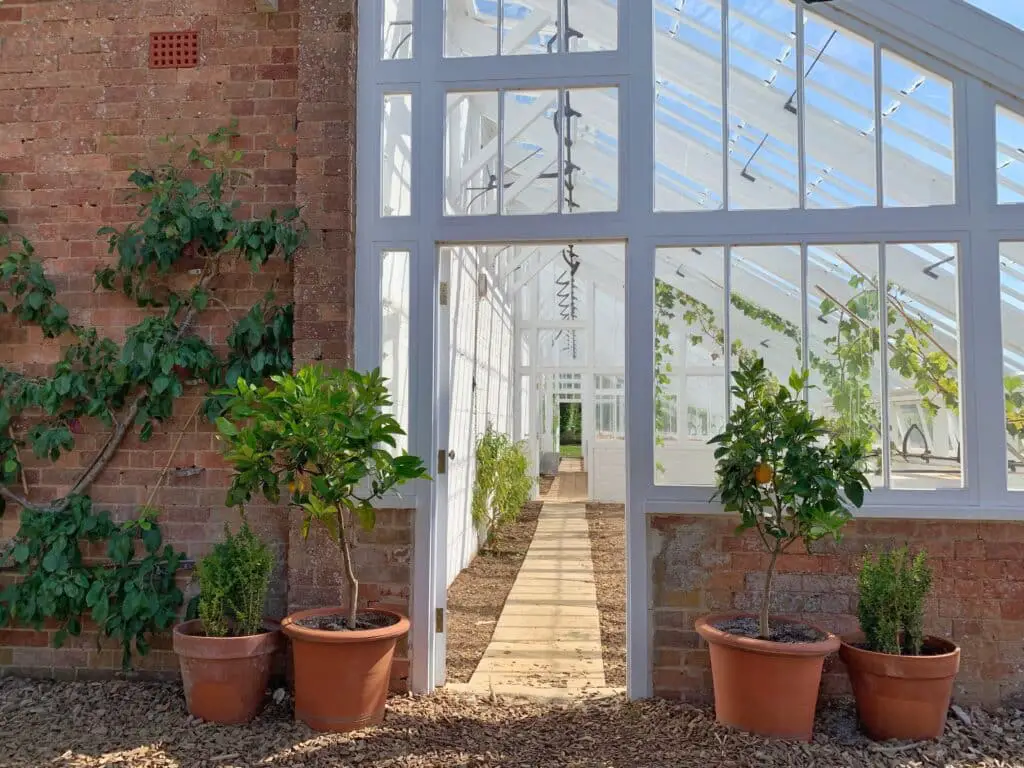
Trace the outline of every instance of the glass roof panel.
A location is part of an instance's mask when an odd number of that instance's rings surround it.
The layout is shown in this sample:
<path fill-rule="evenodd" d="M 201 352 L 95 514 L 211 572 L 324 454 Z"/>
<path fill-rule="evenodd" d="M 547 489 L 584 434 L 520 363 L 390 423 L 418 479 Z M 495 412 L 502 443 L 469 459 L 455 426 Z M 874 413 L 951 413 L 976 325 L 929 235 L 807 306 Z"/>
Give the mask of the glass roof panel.
<path fill-rule="evenodd" d="M 999 204 L 1020 203 L 1024 202 L 1024 117 L 1001 107 L 997 107 L 996 117 L 998 200 Z"/>
<path fill-rule="evenodd" d="M 1024 30 L 1024 4 L 1010 0 L 963 0 L 966 2 L 992 15 L 1001 20 L 1018 27 Z"/>

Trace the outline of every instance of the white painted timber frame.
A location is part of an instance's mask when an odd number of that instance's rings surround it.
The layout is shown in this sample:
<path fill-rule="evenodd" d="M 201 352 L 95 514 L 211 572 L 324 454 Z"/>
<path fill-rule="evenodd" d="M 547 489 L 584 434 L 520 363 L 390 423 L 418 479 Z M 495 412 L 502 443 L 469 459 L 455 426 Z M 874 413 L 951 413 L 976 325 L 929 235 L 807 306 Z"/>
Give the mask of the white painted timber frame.
<path fill-rule="evenodd" d="M 427 458 L 432 471 L 444 442 L 440 417 L 448 401 L 435 362 L 438 337 L 438 244 L 451 243 L 584 242 L 590 240 L 626 241 L 626 396 L 628 615 L 628 689 L 633 698 L 652 693 L 650 646 L 650 576 L 647 553 L 647 517 L 651 514 L 716 514 L 706 489 L 654 485 L 653 293 L 656 247 L 679 245 L 725 246 L 809 244 L 947 242 L 959 245 L 961 369 L 965 488 L 939 491 L 882 491 L 872 495 L 861 515 L 950 519 L 1024 519 L 1022 497 L 1007 490 L 1005 463 L 1000 297 L 999 241 L 1024 239 L 1024 209 L 996 204 L 995 104 L 1002 103 L 1024 113 L 1024 39 L 1020 32 L 957 0 L 845 0 L 813 6 L 814 12 L 950 80 L 954 91 L 956 204 L 926 208 L 881 208 L 655 212 L 653 0 L 618 0 L 618 50 L 573 54 L 444 59 L 444 4 L 439 0 L 408 0 L 414 22 L 414 59 L 381 60 L 382 0 L 359 0 L 356 348 L 357 366 L 374 367 L 380 359 L 380 252 L 403 249 L 411 254 L 410 451 Z M 446 91 L 610 86 L 619 89 L 619 210 L 611 213 L 444 217 L 443 209 Z M 443 680 L 444 635 L 435 632 L 435 608 L 443 607 L 444 593 L 434 588 L 444 576 L 444 546 L 433 485 L 423 481 L 406 494 L 405 505 L 415 506 L 414 580 L 412 587 L 412 688 L 427 693 Z M 381 216 L 381 121 L 383 96 L 392 92 L 412 95 L 411 216 Z M 797 24 L 796 61 L 804 61 L 803 24 Z M 724 24 L 723 55 L 728 51 L 728 24 Z M 800 181 L 806 181 L 805 162 L 801 160 Z M 729 91 L 727 66 L 722 93 Z"/>

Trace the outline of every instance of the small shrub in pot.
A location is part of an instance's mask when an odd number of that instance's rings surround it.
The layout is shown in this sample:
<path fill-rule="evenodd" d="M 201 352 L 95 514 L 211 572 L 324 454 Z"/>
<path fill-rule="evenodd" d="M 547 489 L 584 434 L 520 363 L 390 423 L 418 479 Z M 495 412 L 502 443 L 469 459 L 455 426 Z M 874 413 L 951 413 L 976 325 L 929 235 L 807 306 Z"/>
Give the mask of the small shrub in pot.
<path fill-rule="evenodd" d="M 263 616 L 274 559 L 268 547 L 244 521 L 238 533 L 233 535 L 225 525 L 225 537 L 197 564 L 196 577 L 200 590 L 197 601 L 199 618 L 176 625 L 173 635 L 174 648 L 179 657 L 187 706 L 190 713 L 205 720 L 227 724 L 249 722 L 262 708 L 271 668 L 272 655 L 280 648 L 280 634 L 277 628 L 268 624 Z"/>
<path fill-rule="evenodd" d="M 383 719 L 392 658 L 397 640 L 408 632 L 408 619 L 392 611 L 361 609 L 353 549 L 356 543 L 354 525 L 371 531 L 377 522 L 374 504 L 398 486 L 427 476 L 422 460 L 409 454 L 394 455 L 397 437 L 404 432 L 388 411 L 392 405 L 385 381 L 378 370 L 366 373 L 309 366 L 292 375 L 273 376 L 273 387 L 256 387 L 241 380 L 227 407 L 230 418 L 218 419 L 218 431 L 227 445 L 227 457 L 235 469 L 228 502 L 243 505 L 256 493 L 275 503 L 283 499 L 302 517 L 302 535 L 307 537 L 314 523 L 322 527 L 338 550 L 344 585 L 339 584 L 340 605 L 292 613 L 281 624 L 291 641 L 294 667 L 296 716 L 317 730 L 347 731 L 378 723 Z"/>
<path fill-rule="evenodd" d="M 812 626 L 773 618 L 770 613 L 777 559 L 799 541 L 806 545 L 827 537 L 838 537 L 851 516 L 851 507 L 861 507 L 869 484 L 861 470 L 868 451 L 862 443 L 829 438 L 827 421 L 814 415 L 803 398 L 808 374 L 792 373 L 788 387 L 779 384 L 759 358 L 743 358 L 733 375 L 732 394 L 735 406 L 723 433 L 709 441 L 716 447 L 718 489 L 716 495 L 727 511 L 739 514 L 738 534 L 753 530 L 768 557 L 759 615 L 727 614 L 701 618 L 695 627 L 710 647 L 718 721 L 764 735 L 809 740 L 824 658 L 839 647 L 839 638 Z"/>
<path fill-rule="evenodd" d="M 877 740 L 897 739 L 918 740 L 939 738 L 943 731 L 956 675 L 959 669 L 960 649 L 951 641 L 925 635 L 925 601 L 931 588 L 932 576 L 924 550 L 912 555 L 906 546 L 866 557 L 860 569 L 858 615 L 862 636 L 845 639 L 839 652 L 849 672 L 861 723 L 868 735 Z"/>

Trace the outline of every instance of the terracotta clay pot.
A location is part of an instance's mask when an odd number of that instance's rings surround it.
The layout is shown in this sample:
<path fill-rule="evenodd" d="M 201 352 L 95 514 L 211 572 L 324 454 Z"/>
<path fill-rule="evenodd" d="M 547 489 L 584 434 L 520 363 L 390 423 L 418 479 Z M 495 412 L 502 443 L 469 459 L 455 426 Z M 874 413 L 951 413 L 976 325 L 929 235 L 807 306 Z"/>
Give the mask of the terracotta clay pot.
<path fill-rule="evenodd" d="M 738 618 L 756 618 L 746 614 L 725 614 L 705 617 L 696 622 L 695 629 L 709 644 L 714 689 L 716 718 L 722 724 L 767 737 L 809 741 L 812 736 L 815 713 L 824 659 L 839 648 L 840 638 L 815 627 L 826 639 L 811 643 L 780 643 L 730 634 L 716 628 L 716 624 Z"/>
<path fill-rule="evenodd" d="M 176 625 L 173 630 L 173 649 L 178 656 L 188 712 L 204 720 L 224 724 L 239 724 L 251 721 L 262 709 L 271 669 L 273 656 L 282 646 L 282 637 L 275 625 L 269 624 L 263 634 L 238 637 L 207 637 L 203 633 L 201 620 L 193 620 Z"/>
<path fill-rule="evenodd" d="M 874 740 L 923 740 L 940 738 L 943 732 L 952 695 L 954 681 L 959 669 L 960 649 L 953 642 L 933 637 L 925 637 L 925 647 L 933 651 L 933 655 L 903 656 L 873 652 L 857 647 L 864 637 L 844 638 L 839 655 L 846 664 L 856 700 L 858 715 L 865 732 Z"/>
<path fill-rule="evenodd" d="M 350 631 L 329 631 L 307 628 L 298 623 L 306 618 L 344 614 L 344 608 L 332 607 L 295 612 L 283 620 L 282 629 L 292 642 L 296 717 L 317 731 L 346 732 L 360 729 L 383 722 L 393 656 L 397 641 L 409 631 L 410 623 L 408 619 L 396 613 L 374 609 L 374 613 L 391 615 L 396 621 L 393 625 L 377 629 Z"/>

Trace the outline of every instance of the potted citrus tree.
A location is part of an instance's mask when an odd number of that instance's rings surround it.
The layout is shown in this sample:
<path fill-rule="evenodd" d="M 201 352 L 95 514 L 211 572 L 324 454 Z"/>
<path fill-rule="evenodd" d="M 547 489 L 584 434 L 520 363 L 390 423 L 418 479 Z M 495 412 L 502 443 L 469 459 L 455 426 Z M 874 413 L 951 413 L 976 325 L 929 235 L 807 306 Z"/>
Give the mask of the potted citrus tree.
<path fill-rule="evenodd" d="M 302 533 L 307 537 L 312 523 L 322 526 L 338 549 L 343 577 L 338 605 L 296 612 L 283 620 L 282 629 L 292 642 L 296 716 L 318 731 L 350 731 L 383 721 L 392 658 L 398 640 L 409 631 L 409 619 L 391 611 L 361 609 L 353 550 L 355 525 L 370 530 L 376 525 L 374 503 L 401 484 L 427 476 L 422 460 L 406 453 L 395 455 L 396 438 L 404 432 L 387 410 L 392 404 L 380 370 L 367 373 L 310 366 L 293 375 L 272 376 L 273 387 L 256 386 L 240 381 L 228 405 L 229 418 L 218 419 L 218 429 L 235 470 L 228 502 L 242 505 L 257 493 L 276 503 L 284 493 L 290 506 L 302 516 Z"/>
<path fill-rule="evenodd" d="M 196 579 L 199 585 L 198 606 L 199 618 L 181 623 L 173 629 L 173 647 L 179 659 L 187 707 L 191 714 L 205 720 L 225 724 L 245 723 L 253 719 L 262 708 L 270 674 L 272 657 L 281 645 L 280 631 L 263 619 L 273 563 L 272 553 L 243 520 L 241 530 L 233 536 L 225 525 L 225 539 L 197 564 Z"/>
<path fill-rule="evenodd" d="M 717 718 L 722 723 L 766 736 L 810 740 L 824 657 L 839 649 L 839 638 L 812 625 L 792 619 L 771 617 L 773 583 L 778 558 L 799 541 L 806 545 L 826 537 L 840 537 L 842 527 L 853 517 L 849 508 L 861 506 L 868 483 L 861 470 L 867 451 L 862 443 L 830 439 L 826 420 L 814 416 L 803 398 L 808 374 L 792 373 L 788 387 L 779 384 L 759 358 L 742 359 L 733 375 L 733 410 L 723 433 L 709 441 L 717 447 L 717 494 L 727 511 L 740 514 L 738 533 L 754 530 L 768 557 L 758 615 L 730 614 L 701 617 L 695 628 L 709 644 Z"/>
<path fill-rule="evenodd" d="M 856 699 L 859 718 L 866 733 L 873 739 L 923 740 L 941 738 L 960 661 L 960 649 L 949 640 L 924 635 L 924 602 L 931 588 L 931 573 L 924 550 L 914 556 L 904 547 L 865 558 L 859 576 L 858 616 L 862 635 L 843 640 L 839 653 L 847 667 Z"/>

